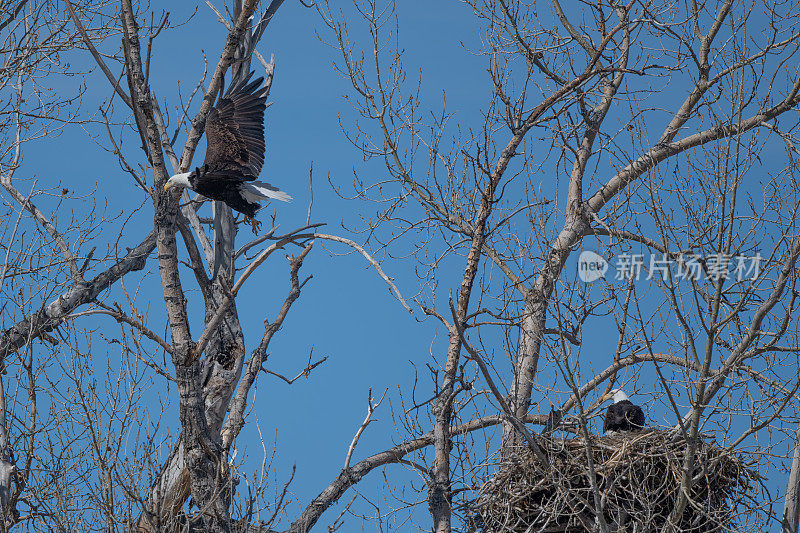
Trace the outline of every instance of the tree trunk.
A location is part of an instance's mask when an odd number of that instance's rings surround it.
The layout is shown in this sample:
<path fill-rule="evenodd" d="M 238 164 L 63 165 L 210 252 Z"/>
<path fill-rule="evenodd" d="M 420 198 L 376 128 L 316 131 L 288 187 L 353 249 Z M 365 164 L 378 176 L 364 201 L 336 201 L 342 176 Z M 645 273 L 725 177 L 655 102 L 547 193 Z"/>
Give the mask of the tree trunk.
<path fill-rule="evenodd" d="M 556 239 L 546 260 L 544 267 L 526 297 L 519 337 L 519 344 L 512 391 L 511 407 L 518 419 L 523 420 L 527 415 L 531 402 L 531 397 L 545 328 L 546 312 L 555 284 L 573 247 L 578 243 L 589 226 L 588 221 L 582 211 L 577 210 L 568 216 L 564 227 Z M 503 423 L 502 453 L 505 457 L 514 446 L 522 444 L 511 424 Z"/>
<path fill-rule="evenodd" d="M 434 421 L 434 460 L 433 477 L 429 484 L 428 493 L 428 503 L 436 533 L 450 533 L 451 529 L 452 505 L 450 478 L 450 453 L 452 446 L 449 433 L 449 429 L 452 417 L 452 405 L 454 386 L 461 346 L 460 337 L 451 333 L 445 370 L 441 391 L 436 399 L 433 409 Z"/>
<path fill-rule="evenodd" d="M 795 444 L 793 458 L 787 485 L 781 529 L 781 533 L 798 533 L 798 523 L 800 515 L 800 428 L 799 426 L 795 436 Z"/>
<path fill-rule="evenodd" d="M 533 384 L 537 372 L 539 355 L 545 324 L 546 310 L 547 306 L 546 302 L 529 302 L 531 291 L 526 298 L 525 306 L 526 310 L 521 324 L 514 382 L 512 391 L 511 408 L 518 420 L 524 420 L 530 407 Z M 502 456 L 506 457 L 515 447 L 523 444 L 521 437 L 509 422 L 504 421 L 501 445 Z"/>

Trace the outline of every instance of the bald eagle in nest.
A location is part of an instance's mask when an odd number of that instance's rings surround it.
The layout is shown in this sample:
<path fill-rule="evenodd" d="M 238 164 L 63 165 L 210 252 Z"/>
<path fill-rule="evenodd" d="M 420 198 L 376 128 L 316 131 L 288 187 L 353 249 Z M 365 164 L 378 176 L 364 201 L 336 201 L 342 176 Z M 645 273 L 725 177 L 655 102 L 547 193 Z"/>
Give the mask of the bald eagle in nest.
<path fill-rule="evenodd" d="M 602 397 L 602 402 L 613 398 L 613 402 L 607 409 L 603 426 L 603 432 L 636 431 L 643 429 L 645 422 L 645 417 L 642 409 L 631 402 L 625 392 L 620 389 L 614 389 Z"/>
<path fill-rule="evenodd" d="M 209 112 L 205 128 L 207 148 L 204 164 L 192 172 L 175 174 L 165 184 L 163 190 L 167 191 L 174 187 L 188 188 L 208 198 L 223 202 L 235 210 L 245 215 L 245 223 L 250 223 L 255 234 L 260 224 L 254 217 L 256 212 L 261 206 L 258 202 L 273 199 L 288 202 L 292 197 L 270 184 L 256 180 L 263 166 L 265 149 L 264 134 L 264 112 L 266 107 L 267 89 L 261 86 L 263 77 L 247 83 L 252 74 L 232 85 Z"/>

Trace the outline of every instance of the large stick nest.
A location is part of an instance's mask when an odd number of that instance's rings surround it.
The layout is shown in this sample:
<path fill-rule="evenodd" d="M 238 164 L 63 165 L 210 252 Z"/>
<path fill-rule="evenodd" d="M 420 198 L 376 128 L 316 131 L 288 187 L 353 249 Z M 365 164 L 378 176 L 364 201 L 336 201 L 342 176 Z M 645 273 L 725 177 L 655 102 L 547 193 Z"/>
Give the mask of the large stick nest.
<path fill-rule="evenodd" d="M 523 451 L 502 465 L 496 476 L 484 484 L 473 506 L 473 524 L 476 530 L 486 532 L 582 532 L 596 529 L 595 498 L 587 463 L 587 446 L 583 439 L 550 439 L 538 437 L 549 456 L 550 467 L 546 470 L 529 451 Z M 658 531 L 665 525 L 676 503 L 687 453 L 685 440 L 672 441 L 668 432 L 650 430 L 644 432 L 592 437 L 589 447 L 594 464 L 597 493 L 609 531 Z M 693 483 L 688 504 L 677 525 L 678 532 L 712 532 L 731 526 L 742 505 L 746 511 L 754 488 L 762 479 L 753 466 L 742 457 L 710 443 L 698 440 L 694 462 Z"/>

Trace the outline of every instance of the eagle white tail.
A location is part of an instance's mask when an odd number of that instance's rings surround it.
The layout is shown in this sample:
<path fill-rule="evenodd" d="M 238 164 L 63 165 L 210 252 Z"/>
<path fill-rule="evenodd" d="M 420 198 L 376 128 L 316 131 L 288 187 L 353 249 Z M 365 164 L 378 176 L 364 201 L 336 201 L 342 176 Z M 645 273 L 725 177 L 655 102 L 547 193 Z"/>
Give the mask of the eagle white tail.
<path fill-rule="evenodd" d="M 293 198 L 290 195 L 267 183 L 258 181 L 245 182 L 240 185 L 240 190 L 245 200 L 252 203 L 264 200 L 273 199 L 288 202 Z"/>

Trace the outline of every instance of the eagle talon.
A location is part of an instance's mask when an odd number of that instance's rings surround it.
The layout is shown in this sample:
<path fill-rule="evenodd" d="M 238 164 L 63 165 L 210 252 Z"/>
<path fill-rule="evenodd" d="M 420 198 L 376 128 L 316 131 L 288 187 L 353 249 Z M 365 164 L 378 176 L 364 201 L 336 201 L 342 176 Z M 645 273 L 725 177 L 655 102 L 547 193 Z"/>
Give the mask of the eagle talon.
<path fill-rule="evenodd" d="M 247 224 L 251 225 L 252 230 L 254 234 L 257 234 L 261 225 L 261 223 L 253 217 L 245 216 L 244 222 Z"/>

